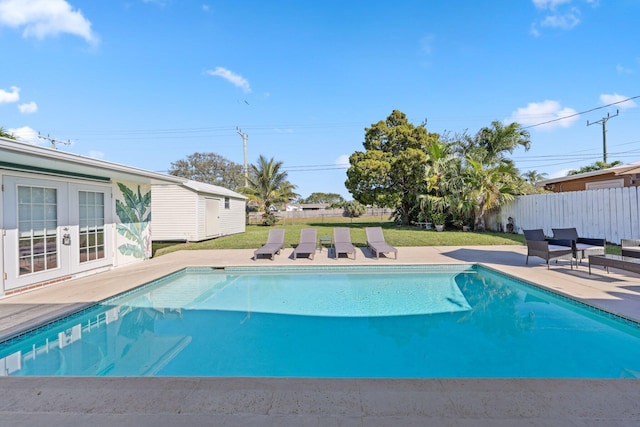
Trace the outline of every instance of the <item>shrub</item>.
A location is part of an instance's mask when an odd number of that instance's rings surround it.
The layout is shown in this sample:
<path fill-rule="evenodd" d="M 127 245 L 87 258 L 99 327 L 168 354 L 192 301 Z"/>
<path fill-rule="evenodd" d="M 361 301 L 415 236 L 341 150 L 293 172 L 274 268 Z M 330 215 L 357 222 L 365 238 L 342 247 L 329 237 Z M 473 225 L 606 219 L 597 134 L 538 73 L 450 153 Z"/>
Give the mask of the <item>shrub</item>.
<path fill-rule="evenodd" d="M 266 226 L 271 226 L 277 223 L 279 219 L 276 217 L 274 213 L 270 212 L 268 213 L 264 213 L 262 216 L 262 224 Z"/>
<path fill-rule="evenodd" d="M 352 218 L 355 217 L 359 217 L 366 212 L 366 207 L 360 203 L 356 201 L 351 201 L 344 204 L 344 215 Z"/>

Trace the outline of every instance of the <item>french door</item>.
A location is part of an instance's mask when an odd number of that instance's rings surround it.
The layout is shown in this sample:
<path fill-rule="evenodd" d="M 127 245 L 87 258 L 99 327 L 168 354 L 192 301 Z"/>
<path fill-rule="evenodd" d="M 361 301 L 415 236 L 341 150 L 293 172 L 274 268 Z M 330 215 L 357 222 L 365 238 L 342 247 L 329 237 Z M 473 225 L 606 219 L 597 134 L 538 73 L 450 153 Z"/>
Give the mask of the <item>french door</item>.
<path fill-rule="evenodd" d="M 111 222 L 108 202 L 111 196 L 111 187 L 52 180 L 45 180 L 14 176 L 3 176 L 3 217 L 5 225 L 3 268 L 5 272 L 4 290 L 7 291 L 61 278 L 83 271 L 111 264 L 111 238 L 108 234 L 108 226 Z"/>

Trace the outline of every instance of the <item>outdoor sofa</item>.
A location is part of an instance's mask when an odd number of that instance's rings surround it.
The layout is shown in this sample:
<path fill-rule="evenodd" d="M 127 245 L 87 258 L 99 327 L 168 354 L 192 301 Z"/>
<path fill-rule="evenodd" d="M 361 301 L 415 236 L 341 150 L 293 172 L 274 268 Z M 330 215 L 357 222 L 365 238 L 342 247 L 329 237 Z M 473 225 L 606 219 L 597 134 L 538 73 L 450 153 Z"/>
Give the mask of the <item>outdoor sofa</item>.
<path fill-rule="evenodd" d="M 554 239 L 567 240 L 571 241 L 573 256 L 576 260 L 576 266 L 584 258 L 588 259 L 589 255 L 604 255 L 606 252 L 606 239 L 602 238 L 589 238 L 579 237 L 576 228 L 552 228 L 553 236 Z"/>

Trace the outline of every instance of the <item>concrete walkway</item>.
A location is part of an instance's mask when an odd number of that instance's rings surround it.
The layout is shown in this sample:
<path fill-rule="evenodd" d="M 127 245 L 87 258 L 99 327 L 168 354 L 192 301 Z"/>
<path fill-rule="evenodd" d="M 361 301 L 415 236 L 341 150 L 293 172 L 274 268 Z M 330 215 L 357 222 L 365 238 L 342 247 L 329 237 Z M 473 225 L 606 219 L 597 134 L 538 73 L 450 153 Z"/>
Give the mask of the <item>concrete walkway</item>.
<path fill-rule="evenodd" d="M 167 426 L 182 423 L 186 425 L 272 425 L 276 426 L 327 425 L 421 426 L 428 425 L 468 426 L 617 426 L 640 425 L 640 380 L 498 379 L 438 379 L 416 380 L 364 379 L 190 378 L 29 378 L 1 377 L 0 425 L 97 426 Z M 262 266 L 480 263 L 630 319 L 640 321 L 640 276 L 620 271 L 607 272 L 596 267 L 590 277 L 586 264 L 573 270 L 563 261 L 547 270 L 543 260 L 532 258 L 528 266 L 524 265 L 526 248 L 522 246 L 482 246 L 478 247 L 399 247 L 398 260 L 382 258 L 377 261 L 359 247 L 356 260 L 329 258 L 326 250 L 317 253 L 314 260 L 292 258 L 289 248 L 273 260 L 252 260 L 252 250 L 183 251 L 41 289 L 0 299 L 0 339 L 33 327 L 63 313 L 104 299 L 188 266 Z"/>

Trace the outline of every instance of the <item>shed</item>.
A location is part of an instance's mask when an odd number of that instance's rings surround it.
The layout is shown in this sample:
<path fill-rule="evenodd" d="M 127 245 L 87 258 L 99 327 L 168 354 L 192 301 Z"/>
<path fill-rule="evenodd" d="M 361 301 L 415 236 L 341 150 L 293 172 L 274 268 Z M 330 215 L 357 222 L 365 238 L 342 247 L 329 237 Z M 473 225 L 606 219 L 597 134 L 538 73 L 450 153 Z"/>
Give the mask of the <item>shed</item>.
<path fill-rule="evenodd" d="M 178 184 L 160 184 L 152 185 L 153 198 L 151 202 L 153 214 L 152 221 L 152 235 L 153 241 L 200 241 L 245 232 L 246 220 L 246 197 L 233 191 L 219 186 L 189 180 Z"/>

